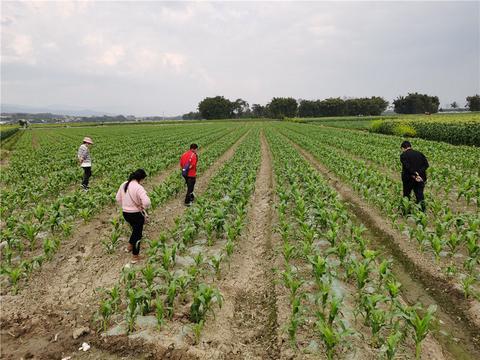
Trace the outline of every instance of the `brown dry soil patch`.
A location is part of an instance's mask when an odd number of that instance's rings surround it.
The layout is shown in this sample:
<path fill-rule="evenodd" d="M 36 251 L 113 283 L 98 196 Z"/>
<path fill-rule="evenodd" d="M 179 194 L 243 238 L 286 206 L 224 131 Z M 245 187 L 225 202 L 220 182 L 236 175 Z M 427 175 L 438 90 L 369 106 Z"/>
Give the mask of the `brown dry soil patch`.
<path fill-rule="evenodd" d="M 8 150 L 0 149 L 0 171 L 1 171 L 5 170 L 5 166 L 6 168 L 9 164 L 10 151 Z"/>
<path fill-rule="evenodd" d="M 464 321 L 472 337 L 473 342 L 477 348 L 480 344 L 480 309 L 479 302 L 475 300 L 466 300 L 460 286 L 445 276 L 438 265 L 419 251 L 415 245 L 406 236 L 395 231 L 389 221 L 357 195 L 351 188 L 347 186 L 327 168 L 312 155 L 295 143 L 291 142 L 294 147 L 324 176 L 340 195 L 344 202 L 348 203 L 352 211 L 365 225 L 382 238 L 385 245 L 408 272 L 411 277 L 422 283 L 425 289 L 442 308 L 444 312 L 457 319 Z"/>
<path fill-rule="evenodd" d="M 273 268 L 275 256 L 273 252 L 272 241 L 272 222 L 273 188 L 272 165 L 271 155 L 265 138 L 262 133 L 261 138 L 262 161 L 257 177 L 255 189 L 251 202 L 246 232 L 238 241 L 236 249 L 230 264 L 230 269 L 223 274 L 223 279 L 219 284 L 219 289 L 224 297 L 224 303 L 222 309 L 217 312 L 215 319 L 208 321 L 202 334 L 200 344 L 194 349 L 189 350 L 202 359 L 279 359 L 279 353 L 277 334 L 277 320 L 276 295 Z"/>
<path fill-rule="evenodd" d="M 1 299 L 1 358 L 16 359 L 30 354 L 37 358 L 59 358 L 76 351 L 83 341 L 83 337 L 72 342 L 72 332 L 79 327 L 88 327 L 93 329 L 92 318 L 97 309 L 98 296 L 96 292 L 98 288 L 112 286 L 118 279 L 122 268 L 131 258 L 123 251 L 125 246 L 120 246 L 114 254 L 107 255 L 100 241 L 111 232 L 110 219 L 118 213 L 118 209 L 112 206 L 87 224 L 81 225 L 70 239 L 65 241 L 52 261 L 45 264 L 38 273 L 33 275 L 28 283 L 18 295 L 4 295 Z M 152 236 L 163 228 L 173 226 L 173 220 L 184 211 L 183 192 L 149 215 L 153 222 L 145 229 L 146 236 Z M 197 181 L 196 192 L 201 193 L 206 187 L 212 176 L 226 161 L 232 157 L 238 144 L 245 138 L 246 133 L 210 167 Z M 151 180 L 149 184 L 156 184 L 165 180 L 177 166 L 177 165 Z"/>

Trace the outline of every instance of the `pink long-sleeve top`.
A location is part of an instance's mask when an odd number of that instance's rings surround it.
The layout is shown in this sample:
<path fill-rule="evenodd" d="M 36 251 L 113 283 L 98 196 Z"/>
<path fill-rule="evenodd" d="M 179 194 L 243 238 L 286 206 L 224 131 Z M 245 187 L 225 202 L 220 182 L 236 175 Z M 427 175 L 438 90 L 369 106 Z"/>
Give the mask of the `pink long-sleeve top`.
<path fill-rule="evenodd" d="M 129 185 L 126 193 L 124 189 L 126 182 L 122 183 L 116 195 L 117 202 L 121 205 L 124 212 L 131 213 L 140 212 L 150 207 L 151 203 L 150 199 L 142 185 L 139 184 L 136 180 L 132 180 Z"/>

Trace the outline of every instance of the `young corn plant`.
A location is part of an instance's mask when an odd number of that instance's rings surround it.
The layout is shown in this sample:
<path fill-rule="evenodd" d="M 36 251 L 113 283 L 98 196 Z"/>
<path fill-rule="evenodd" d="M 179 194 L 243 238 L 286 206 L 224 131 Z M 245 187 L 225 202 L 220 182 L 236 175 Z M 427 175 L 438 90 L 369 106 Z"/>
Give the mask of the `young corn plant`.
<path fill-rule="evenodd" d="M 174 312 L 174 305 L 175 299 L 178 293 L 178 285 L 177 280 L 176 278 L 172 278 L 167 288 L 166 298 L 165 302 L 166 302 L 168 318 L 172 319 Z"/>
<path fill-rule="evenodd" d="M 24 269 L 20 266 L 19 267 L 7 268 L 5 271 L 7 274 L 9 278 L 10 283 L 12 287 L 12 292 L 15 296 L 18 292 L 18 287 L 20 278 L 25 275 L 25 273 Z"/>
<path fill-rule="evenodd" d="M 355 275 L 357 284 L 357 288 L 359 291 L 363 289 L 367 282 L 369 277 L 370 269 L 370 265 L 369 267 L 370 262 L 366 260 L 362 261 L 364 262 L 356 262 L 352 263 L 353 267 L 353 272 Z"/>
<path fill-rule="evenodd" d="M 436 311 L 436 307 L 431 304 L 422 318 L 421 312 L 424 312 L 424 309 L 420 307 L 410 307 L 408 306 L 403 309 L 403 317 L 413 330 L 413 339 L 415 343 L 416 350 L 415 352 L 417 360 L 419 360 L 421 356 L 421 344 L 429 332 L 435 319 L 434 314 Z"/>
<path fill-rule="evenodd" d="M 392 332 L 388 335 L 382 348 L 382 349 L 385 353 L 387 360 L 393 360 L 400 344 L 404 337 L 404 334 L 400 330 L 395 327 Z"/>
<path fill-rule="evenodd" d="M 215 276 L 218 279 L 220 279 L 221 271 L 221 264 L 223 260 L 224 256 L 220 252 L 220 254 L 213 256 L 210 259 L 209 265 L 213 268 Z"/>
<path fill-rule="evenodd" d="M 106 292 L 109 296 L 110 297 L 110 301 L 113 312 L 119 311 L 118 310 L 121 302 L 121 298 L 120 287 L 117 285 L 116 285 L 109 290 L 106 290 Z"/>
<path fill-rule="evenodd" d="M 477 298 L 479 296 L 478 295 L 474 293 L 472 286 L 476 283 L 476 277 L 470 274 L 466 276 L 461 280 L 461 282 L 462 288 L 466 299 L 472 296 L 473 296 Z"/>
<path fill-rule="evenodd" d="M 234 248 L 234 244 L 233 241 L 229 240 L 228 239 L 225 245 L 225 251 L 227 255 L 228 259 L 229 258 L 233 255 Z"/>
<path fill-rule="evenodd" d="M 372 346 L 377 347 L 381 346 L 379 336 L 380 331 L 383 327 L 387 326 L 389 320 L 387 312 L 380 308 L 374 308 L 370 314 L 369 319 L 369 324 L 372 331 Z"/>
<path fill-rule="evenodd" d="M 207 219 L 204 225 L 205 230 L 207 237 L 207 245 L 209 246 L 213 246 L 214 242 L 215 242 L 214 235 L 215 226 L 213 222 L 209 219 Z"/>
<path fill-rule="evenodd" d="M 40 230 L 40 226 L 36 224 L 26 223 L 25 223 L 21 225 L 21 228 L 26 239 L 29 241 L 30 245 L 30 251 L 33 251 L 35 248 L 37 235 Z"/>
<path fill-rule="evenodd" d="M 201 335 L 201 333 L 204 327 L 204 320 L 201 320 L 197 323 L 195 323 L 191 325 L 192 330 L 194 337 L 194 343 L 195 345 L 199 343 Z"/>
<path fill-rule="evenodd" d="M 291 299 L 293 299 L 304 282 L 304 280 L 299 278 L 297 274 L 293 272 L 292 268 L 291 267 L 287 267 L 282 273 L 282 277 L 285 288 L 286 286 L 290 291 L 290 295 Z"/>
<path fill-rule="evenodd" d="M 104 300 L 101 300 L 99 309 L 97 315 L 100 320 L 101 326 L 101 330 L 105 332 L 106 331 L 107 331 L 110 324 L 110 319 L 112 315 L 114 312 L 111 300 L 107 299 L 102 299 Z"/>
<path fill-rule="evenodd" d="M 84 221 L 84 222 L 88 222 L 88 221 L 91 217 L 93 214 L 93 209 L 89 207 L 87 208 L 82 208 L 78 210 L 78 213 L 80 216 Z"/>
<path fill-rule="evenodd" d="M 335 349 L 349 333 L 349 332 L 344 326 L 341 322 L 339 326 L 333 323 L 331 324 L 320 317 L 315 324 L 315 328 L 325 345 L 328 359 L 333 360 L 335 357 Z"/>
<path fill-rule="evenodd" d="M 134 288 L 131 288 L 127 289 L 127 309 L 126 314 L 127 330 L 129 334 L 135 330 L 135 323 L 136 319 L 140 312 L 139 305 L 136 300 L 138 300 L 136 291 Z"/>
<path fill-rule="evenodd" d="M 282 253 L 285 261 L 287 263 L 289 263 L 292 258 L 295 257 L 296 253 L 296 247 L 293 245 L 287 240 L 288 241 L 284 241 L 282 249 Z"/>
<path fill-rule="evenodd" d="M 158 328 L 159 331 L 164 324 L 165 322 L 165 312 L 164 303 L 162 299 L 161 298 L 157 298 L 155 304 L 155 312 Z"/>
<path fill-rule="evenodd" d="M 154 284 L 155 277 L 157 276 L 158 272 L 158 271 L 154 266 L 153 264 L 149 263 L 147 263 L 141 270 L 141 272 L 143 276 L 143 281 L 148 289 L 152 289 Z"/>
<path fill-rule="evenodd" d="M 63 222 L 60 224 L 60 228 L 63 233 L 64 237 L 69 237 L 71 234 L 73 229 L 73 225 L 71 223 Z"/>
<path fill-rule="evenodd" d="M 34 208 L 34 209 L 33 213 L 36 220 L 40 223 L 42 223 L 46 213 L 46 209 L 40 204 Z"/>
<path fill-rule="evenodd" d="M 101 241 L 104 246 L 108 254 L 110 254 L 114 253 L 117 247 L 118 242 L 121 235 L 121 230 L 119 229 L 113 229 L 111 233 L 109 239 L 107 240 Z"/>
<path fill-rule="evenodd" d="M 190 317 L 193 322 L 198 323 L 205 320 L 206 315 L 210 311 L 212 311 L 212 307 L 216 301 L 220 308 L 222 305 L 223 298 L 218 289 L 209 286 L 205 284 L 201 283 L 198 287 L 194 294 L 192 304 L 190 308 Z"/>
<path fill-rule="evenodd" d="M 58 249 L 57 244 L 55 240 L 50 238 L 45 238 L 43 242 L 43 248 L 45 256 L 48 259 L 46 260 L 51 260 L 54 254 L 57 250 Z"/>
<path fill-rule="evenodd" d="M 287 325 L 287 331 L 292 346 L 295 347 L 296 345 L 296 335 L 299 327 L 303 324 L 304 320 L 303 313 L 304 309 L 302 305 L 302 300 L 306 296 L 303 294 L 299 294 L 291 299 L 291 304 L 292 312 L 289 321 Z"/>
<path fill-rule="evenodd" d="M 436 262 L 439 262 L 440 260 L 440 254 L 443 249 L 443 243 L 442 239 L 433 234 L 431 235 L 433 235 L 430 240 L 430 242 L 432 249 L 434 252 Z"/>
<path fill-rule="evenodd" d="M 321 283 L 323 282 L 323 277 L 327 272 L 328 271 L 327 264 L 326 260 L 322 257 L 318 254 L 308 257 L 308 259 L 312 268 L 312 273 L 314 277 L 316 283 L 318 287 L 321 287 Z"/>

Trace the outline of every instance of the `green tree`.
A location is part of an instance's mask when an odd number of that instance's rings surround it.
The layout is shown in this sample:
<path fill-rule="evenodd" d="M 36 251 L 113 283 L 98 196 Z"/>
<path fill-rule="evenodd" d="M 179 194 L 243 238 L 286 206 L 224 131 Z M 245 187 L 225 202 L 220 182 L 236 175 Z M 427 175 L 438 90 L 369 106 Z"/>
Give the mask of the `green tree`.
<path fill-rule="evenodd" d="M 316 117 L 321 116 L 320 112 L 319 111 L 319 101 L 305 100 L 301 100 L 298 109 L 298 116 L 303 118 L 304 117 Z"/>
<path fill-rule="evenodd" d="M 269 115 L 273 117 L 273 118 L 282 119 L 286 117 L 295 117 L 297 114 L 297 110 L 298 106 L 297 101 L 293 98 L 273 98 L 269 104 L 267 105 L 268 109 Z"/>
<path fill-rule="evenodd" d="M 473 96 L 470 96 L 466 98 L 467 104 L 466 106 L 468 107 L 470 111 L 480 111 L 480 95 L 477 94 Z"/>
<path fill-rule="evenodd" d="M 230 101 L 222 96 L 217 96 L 215 97 L 208 97 L 202 100 L 198 105 L 198 109 L 201 114 L 202 118 L 207 119 L 222 119 L 233 118 L 234 112 L 233 114 L 235 104 Z"/>
<path fill-rule="evenodd" d="M 339 98 L 329 98 L 319 102 L 318 107 L 319 105 L 319 111 L 322 117 L 323 116 L 342 116 L 346 115 L 346 103 L 343 99 Z"/>
<path fill-rule="evenodd" d="M 243 117 L 249 113 L 249 104 L 244 100 L 239 98 L 233 102 L 233 111 L 234 115 L 236 118 L 240 118 Z"/>
<path fill-rule="evenodd" d="M 394 110 L 396 113 L 407 114 L 432 113 L 438 112 L 439 104 L 439 100 L 437 96 L 430 96 L 426 94 L 410 93 L 406 96 L 401 96 L 394 100 Z"/>
<path fill-rule="evenodd" d="M 450 106 L 452 109 L 455 109 L 459 107 L 456 101 L 455 101 L 451 103 Z"/>
<path fill-rule="evenodd" d="M 201 113 L 199 112 L 189 112 L 189 113 L 182 115 L 182 119 L 185 120 L 197 120 L 202 119 Z"/>
<path fill-rule="evenodd" d="M 252 117 L 257 118 L 262 118 L 267 116 L 267 112 L 266 107 L 259 104 L 253 104 L 251 108 Z"/>

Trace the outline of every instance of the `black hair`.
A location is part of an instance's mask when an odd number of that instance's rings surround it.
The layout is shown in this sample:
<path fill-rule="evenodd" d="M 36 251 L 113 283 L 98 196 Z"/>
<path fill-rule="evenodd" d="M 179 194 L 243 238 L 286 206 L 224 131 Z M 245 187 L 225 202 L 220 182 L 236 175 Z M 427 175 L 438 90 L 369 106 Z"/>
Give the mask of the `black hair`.
<path fill-rule="evenodd" d="M 403 141 L 401 145 L 401 148 L 406 149 L 411 147 L 412 146 L 410 142 L 408 141 Z"/>
<path fill-rule="evenodd" d="M 190 148 L 191 150 L 196 149 L 198 149 L 198 145 L 196 143 L 192 143 L 190 146 Z"/>
<path fill-rule="evenodd" d="M 129 185 L 129 184 L 132 180 L 136 180 L 139 181 L 144 179 L 148 176 L 147 175 L 144 169 L 137 169 L 137 170 L 129 175 L 127 183 L 125 185 L 124 190 L 126 193 Z"/>

